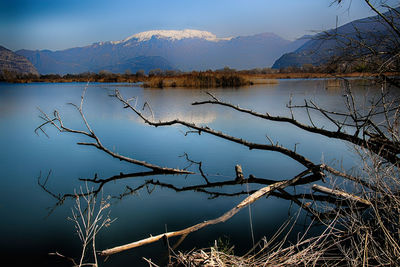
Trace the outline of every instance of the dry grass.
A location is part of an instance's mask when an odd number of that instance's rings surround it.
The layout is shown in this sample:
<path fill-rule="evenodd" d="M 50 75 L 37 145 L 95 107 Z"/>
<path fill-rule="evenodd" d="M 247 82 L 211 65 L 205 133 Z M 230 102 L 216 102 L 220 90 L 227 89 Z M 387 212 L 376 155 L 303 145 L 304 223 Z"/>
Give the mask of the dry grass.
<path fill-rule="evenodd" d="M 267 84 L 274 85 L 279 83 L 279 81 L 278 79 L 268 78 L 258 77 L 254 77 L 248 76 L 247 78 L 251 83 L 251 84 L 255 85 L 260 84 Z"/>
<path fill-rule="evenodd" d="M 282 232 L 290 226 L 289 222 L 281 228 L 270 241 L 263 239 L 253 249 L 243 256 L 232 255 L 218 248 L 217 244 L 210 248 L 185 253 L 179 252 L 175 256 L 171 266 L 400 266 L 400 193 L 399 166 L 385 162 L 378 156 L 373 154 L 367 150 L 362 150 L 360 154 L 364 164 L 361 168 L 362 172 L 360 176 L 367 180 L 377 188 L 375 190 L 367 189 L 357 184 L 343 186 L 353 188 L 353 193 L 371 202 L 370 206 L 363 206 L 355 201 L 347 200 L 337 206 L 322 204 L 318 207 L 320 214 L 333 215 L 325 218 L 322 222 L 325 229 L 321 234 L 307 239 L 301 238 L 294 244 L 290 244 L 286 241 L 288 234 L 292 229 L 287 230 L 287 234 L 282 237 Z M 331 177 L 331 184 L 333 188 L 339 186 L 335 177 Z"/>
<path fill-rule="evenodd" d="M 347 210 L 341 211 L 338 221 L 348 235 L 347 242 L 340 242 L 340 250 L 347 263 L 352 266 L 400 266 L 400 191 L 399 166 L 385 162 L 379 157 L 364 149 L 360 154 L 363 158 L 363 177 L 371 183 L 373 183 L 377 189 L 373 191 L 362 188 L 357 188 L 358 194 L 372 203 L 368 209 L 360 209 L 356 204 L 352 203 Z"/>
<path fill-rule="evenodd" d="M 214 246 L 206 249 L 202 249 L 185 253 L 179 252 L 173 256 L 169 266 L 210 266 L 208 267 L 220 266 L 298 266 L 333 265 L 342 259 L 330 253 L 336 246 L 336 241 L 332 237 L 340 232 L 334 226 L 334 222 L 327 226 L 325 231 L 318 236 L 306 239 L 304 234 L 295 245 L 286 242 L 288 235 L 293 228 L 294 222 L 289 221 L 268 241 L 264 238 L 253 247 L 249 252 L 242 256 L 238 256 L 231 254 L 233 247 L 227 250 L 226 248 L 219 248 L 216 241 Z M 287 229 L 286 235 L 282 236 Z"/>
<path fill-rule="evenodd" d="M 168 87 L 184 87 L 197 88 L 224 87 L 224 79 L 226 86 L 242 86 L 254 84 L 277 84 L 279 79 L 305 79 L 312 78 L 361 77 L 369 77 L 371 78 L 378 77 L 383 74 L 388 77 L 391 76 L 400 76 L 399 72 L 383 73 L 371 73 L 365 72 L 343 73 L 336 73 L 278 72 L 259 74 L 249 73 L 249 71 L 233 71 L 229 72 L 209 71 L 197 72 L 185 73 L 178 75 L 158 75 L 152 76 L 129 74 L 124 74 L 108 73 L 104 74 L 89 73 L 60 75 L 54 74 L 43 75 L 39 76 L 35 75 L 15 75 L 8 77 L 2 77 L 0 74 L 0 81 L 15 83 L 21 83 L 44 82 L 52 83 L 75 82 L 86 82 L 89 80 L 95 82 L 112 83 L 116 82 L 120 83 L 124 82 L 132 83 L 143 82 L 145 87 L 161 88 Z M 229 82 L 233 78 L 238 80 Z"/>
<path fill-rule="evenodd" d="M 200 88 L 206 88 L 229 87 L 237 87 L 244 86 L 253 84 L 248 78 L 243 75 L 236 73 L 228 73 L 206 72 L 193 72 L 191 73 L 185 74 L 177 76 L 168 77 L 160 76 L 154 76 L 150 77 L 144 82 L 143 86 L 146 87 L 156 88 L 173 87 Z"/>

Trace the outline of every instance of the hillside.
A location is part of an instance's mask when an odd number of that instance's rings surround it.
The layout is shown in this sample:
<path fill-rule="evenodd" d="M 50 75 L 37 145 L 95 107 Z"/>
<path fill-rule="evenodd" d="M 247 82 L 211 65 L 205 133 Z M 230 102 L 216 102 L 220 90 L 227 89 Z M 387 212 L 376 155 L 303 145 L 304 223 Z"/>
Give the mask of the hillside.
<path fill-rule="evenodd" d="M 306 64 L 311 64 L 315 66 L 321 65 L 326 63 L 333 57 L 339 57 L 345 54 L 350 55 L 363 54 L 363 49 L 360 49 L 360 43 L 367 49 L 371 48 L 377 51 L 385 51 L 387 48 L 392 49 L 393 44 L 388 36 L 393 36 L 391 30 L 388 28 L 379 16 L 373 16 L 348 23 L 340 27 L 309 37 L 309 40 L 297 49 L 292 52 L 284 54 L 273 64 L 272 68 L 279 69 L 289 67 L 301 67 Z M 399 17 L 395 15 L 395 23 L 400 24 Z"/>
<path fill-rule="evenodd" d="M 38 74 L 38 72 L 31 62 L 30 62 L 23 56 L 17 54 L 6 48 L 2 46 L 0 46 L 0 73 L 7 72 L 17 73 L 22 74 Z"/>

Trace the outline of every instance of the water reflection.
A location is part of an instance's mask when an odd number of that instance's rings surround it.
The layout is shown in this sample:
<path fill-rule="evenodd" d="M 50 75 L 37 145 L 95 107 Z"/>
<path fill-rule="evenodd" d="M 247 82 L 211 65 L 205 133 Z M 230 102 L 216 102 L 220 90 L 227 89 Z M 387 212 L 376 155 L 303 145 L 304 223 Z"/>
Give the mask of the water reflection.
<path fill-rule="evenodd" d="M 206 124 L 220 131 L 256 142 L 268 143 L 265 134 L 286 147 L 293 148 L 297 142 L 297 151 L 305 155 L 314 162 L 321 162 L 322 154 L 326 162 L 342 161 L 344 168 L 349 169 L 356 161 L 345 143 L 307 134 L 290 126 L 262 121 L 221 107 L 211 106 L 192 106 L 191 102 L 209 99 L 204 91 L 188 89 L 155 90 L 114 84 L 91 84 L 87 92 L 84 110 L 88 120 L 105 145 L 117 153 L 167 166 L 184 168 L 190 165 L 185 157 L 178 157 L 187 153 L 192 161 L 202 162 L 203 177 L 196 164 L 189 167 L 196 175 L 180 176 L 144 173 L 145 169 L 121 162 L 93 148 L 77 146 L 77 142 L 88 141 L 76 135 L 62 134 L 49 130 L 49 138 L 36 136 L 33 131 L 40 123 L 36 107 L 40 106 L 45 111 L 51 113 L 53 109 L 58 109 L 69 126 L 82 130 L 82 124 L 74 109 L 64 104 L 68 102 L 79 103 L 84 84 L 34 84 L 28 85 L 0 84 L 0 145 L 2 149 L 0 156 L 0 166 L 3 170 L 0 191 L 0 211 L 5 215 L 1 223 L 2 251 L 12 257 L 21 247 L 19 240 L 26 240 L 25 249 L 31 251 L 41 265 L 54 265 L 47 256 L 48 251 L 60 250 L 69 255 L 78 255 L 79 245 L 73 234 L 73 227 L 64 219 L 70 215 L 71 201 L 64 199 L 64 205 L 58 208 L 46 219 L 48 212 L 47 207 L 51 207 L 67 194 L 73 195 L 74 190 L 87 182 L 97 190 L 103 190 L 104 194 L 114 196 L 111 215 L 119 219 L 98 238 L 99 248 L 104 248 L 141 239 L 152 233 L 164 232 L 166 223 L 170 230 L 184 228 L 204 220 L 217 217 L 233 207 L 248 194 L 271 182 L 291 178 L 304 170 L 302 166 L 282 155 L 263 151 L 252 151 L 205 134 L 185 136 L 186 127 L 154 128 L 144 125 L 118 102 L 108 96 L 114 89 L 119 89 L 123 95 L 138 97 L 141 106 L 147 101 L 151 105 L 156 120 L 166 120 L 178 118 L 197 123 Z M 263 113 L 267 112 L 278 115 L 291 115 L 285 107 L 292 93 L 295 103 L 303 103 L 304 98 L 311 99 L 328 109 L 337 110 L 343 102 L 341 94 L 324 89 L 323 81 L 281 81 L 278 85 L 267 87 L 259 86 L 243 89 L 211 89 L 212 93 L 219 98 Z M 300 184 L 295 191 L 274 193 L 272 198 L 259 200 L 253 207 L 255 239 L 271 235 L 287 218 L 291 205 L 286 199 L 306 198 L 308 192 L 302 192 Z M 206 246 L 222 235 L 229 235 L 232 241 L 237 244 L 236 253 L 245 252 L 251 245 L 248 214 L 242 212 L 224 224 L 211 227 L 186 239 L 180 248 L 186 250 L 196 246 Z M 142 264 L 141 255 L 156 259 L 165 250 L 161 244 L 154 244 L 111 259 L 104 265 Z M 241 163 L 245 174 L 244 183 L 237 183 L 234 167 Z M 298 114 L 297 119 L 308 122 L 307 115 Z M 363 88 L 355 89 L 357 95 L 365 92 Z M 46 181 L 49 168 L 53 172 Z M 37 179 L 41 170 L 43 175 Z"/>
<path fill-rule="evenodd" d="M 201 113 L 192 111 L 188 112 L 184 112 L 180 110 L 177 110 L 169 109 L 168 113 L 165 113 L 159 112 L 153 116 L 152 112 L 147 112 L 147 116 L 151 117 L 156 121 L 169 121 L 177 119 L 183 120 L 191 123 L 200 124 L 209 124 L 213 122 L 217 119 L 217 114 L 218 113 L 209 111 L 207 112 Z M 145 124 L 141 119 L 134 115 L 130 115 L 130 119 L 138 123 Z"/>

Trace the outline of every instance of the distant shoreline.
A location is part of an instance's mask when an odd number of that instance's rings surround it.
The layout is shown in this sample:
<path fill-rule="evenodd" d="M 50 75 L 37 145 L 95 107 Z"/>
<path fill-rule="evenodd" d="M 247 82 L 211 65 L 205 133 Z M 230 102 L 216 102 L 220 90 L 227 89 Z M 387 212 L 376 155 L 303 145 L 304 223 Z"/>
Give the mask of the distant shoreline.
<path fill-rule="evenodd" d="M 7 80 L 2 80 L 2 82 L 15 83 L 61 83 L 84 82 L 119 83 L 137 83 L 142 82 L 141 86 L 148 88 L 165 88 L 176 87 L 199 88 L 228 87 L 235 87 L 256 85 L 263 84 L 277 84 L 280 79 L 305 79 L 326 78 L 330 79 L 335 78 L 372 78 L 400 76 L 400 72 L 380 73 L 367 73 L 363 72 L 343 73 L 309 73 L 303 72 L 283 73 L 252 74 L 239 71 L 237 72 L 214 72 L 210 71 L 202 72 L 197 72 L 193 72 L 168 76 L 166 75 L 138 76 L 134 74 L 111 74 L 106 75 L 92 74 L 68 74 L 63 76 L 50 74 L 41 76 L 29 75 L 17 77 Z"/>

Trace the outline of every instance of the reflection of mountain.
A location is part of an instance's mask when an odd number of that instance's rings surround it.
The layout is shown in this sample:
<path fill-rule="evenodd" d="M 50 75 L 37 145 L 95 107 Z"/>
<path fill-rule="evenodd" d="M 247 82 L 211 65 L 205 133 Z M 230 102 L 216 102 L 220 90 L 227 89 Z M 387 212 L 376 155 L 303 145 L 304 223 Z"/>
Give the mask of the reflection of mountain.
<path fill-rule="evenodd" d="M 226 66 L 239 69 L 246 69 L 271 66 L 274 61 L 284 53 L 296 49 L 302 44 L 303 40 L 291 42 L 271 33 L 265 33 L 249 36 L 230 38 L 219 38 L 210 32 L 193 30 L 185 30 L 181 31 L 153 31 L 136 34 L 120 41 L 101 42 L 83 47 L 79 47 L 58 51 L 40 50 L 42 51 L 20 50 L 16 52 L 28 58 L 42 74 L 53 73 L 63 74 L 68 73 L 79 73 L 87 71 L 98 71 L 104 69 L 117 72 L 124 72 L 127 68 L 133 72 L 138 69 L 132 67 L 132 59 L 143 57 L 147 58 L 156 56 L 163 59 L 152 63 L 150 68 L 156 68 L 167 69 L 171 66 L 184 71 L 193 70 L 201 70 L 222 68 Z"/>
<path fill-rule="evenodd" d="M 155 120 L 168 121 L 178 119 L 199 124 L 206 123 L 213 123 L 217 118 L 217 111 L 215 107 L 203 106 L 193 106 L 192 103 L 207 98 L 206 94 L 202 91 L 197 89 L 193 90 L 189 89 L 178 89 L 180 88 L 163 90 L 151 89 L 141 89 L 135 93 L 130 92 L 127 90 L 121 94 L 126 98 L 129 98 L 133 96 L 137 97 L 137 102 L 132 103 L 140 110 L 141 110 L 146 117 L 151 118 L 153 113 Z M 132 114 L 132 118 L 137 122 L 137 117 Z M 147 103 L 144 109 L 143 110 L 144 103 Z"/>
<path fill-rule="evenodd" d="M 206 124 L 211 123 L 216 120 L 217 116 L 216 112 L 202 112 L 200 113 L 192 111 L 193 112 L 184 112 L 180 111 L 175 113 L 159 114 L 161 116 L 155 116 L 155 119 L 158 120 L 167 121 L 171 120 L 178 119 L 188 122 L 199 124 L 208 123 Z"/>
<path fill-rule="evenodd" d="M 117 63 L 113 65 L 107 66 L 102 66 L 94 69 L 95 73 L 103 70 L 109 71 L 115 73 L 124 73 L 129 70 L 131 73 L 135 73 L 139 70 L 144 70 L 147 74 L 151 69 L 159 68 L 165 70 L 171 70 L 174 68 L 165 58 L 158 56 L 138 56 L 140 57 L 131 58 Z"/>

